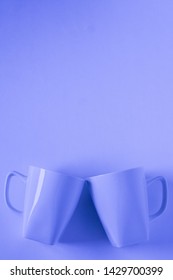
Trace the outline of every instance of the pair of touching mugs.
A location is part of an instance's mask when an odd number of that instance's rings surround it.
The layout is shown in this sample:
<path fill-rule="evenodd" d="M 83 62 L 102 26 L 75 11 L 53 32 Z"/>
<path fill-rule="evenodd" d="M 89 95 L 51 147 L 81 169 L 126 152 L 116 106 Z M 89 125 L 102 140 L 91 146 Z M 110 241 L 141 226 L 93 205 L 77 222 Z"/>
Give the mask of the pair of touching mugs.
<path fill-rule="evenodd" d="M 146 180 L 144 169 L 140 167 L 91 177 L 85 179 L 71 176 L 57 172 L 33 166 L 29 166 L 28 175 L 26 176 L 14 170 L 7 175 L 5 185 L 5 200 L 9 208 L 18 213 L 23 213 L 23 236 L 47 244 L 53 244 L 59 240 L 77 206 L 85 183 L 87 183 L 97 212 L 107 235 L 112 245 L 116 247 L 121 247 L 135 244 L 149 240 L 149 225 L 150 221 L 161 215 L 166 208 L 167 202 L 167 184 L 165 178 L 161 176 Z M 20 211 L 13 206 L 10 196 L 10 188 L 13 176 L 16 176 L 22 180 L 26 186 L 25 195 L 24 210 Z M 162 186 L 162 198 L 159 209 L 153 214 L 149 216 L 148 203 L 147 187 L 151 185 L 154 181 L 159 181 Z"/>

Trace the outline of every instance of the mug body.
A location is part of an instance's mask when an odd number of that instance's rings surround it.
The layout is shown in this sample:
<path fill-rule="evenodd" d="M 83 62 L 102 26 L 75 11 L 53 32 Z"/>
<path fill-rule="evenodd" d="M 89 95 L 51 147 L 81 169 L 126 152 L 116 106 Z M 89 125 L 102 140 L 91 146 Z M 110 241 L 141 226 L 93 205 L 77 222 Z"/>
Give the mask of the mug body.
<path fill-rule="evenodd" d="M 26 185 L 24 213 L 23 233 L 25 237 L 45 243 L 52 244 L 59 239 L 61 235 L 73 213 L 76 207 L 80 197 L 83 188 L 84 180 L 80 178 L 65 175 L 61 173 L 48 170 L 30 165 Z"/>
<path fill-rule="evenodd" d="M 142 242 L 148 240 L 149 234 L 149 225 L 147 193 L 147 186 L 144 172 L 143 168 L 137 168 L 131 169 L 116 173 L 111 173 L 103 175 L 96 176 L 89 178 L 90 185 L 92 198 L 99 216 L 109 239 L 114 246 L 119 247 L 130 245 Z"/>

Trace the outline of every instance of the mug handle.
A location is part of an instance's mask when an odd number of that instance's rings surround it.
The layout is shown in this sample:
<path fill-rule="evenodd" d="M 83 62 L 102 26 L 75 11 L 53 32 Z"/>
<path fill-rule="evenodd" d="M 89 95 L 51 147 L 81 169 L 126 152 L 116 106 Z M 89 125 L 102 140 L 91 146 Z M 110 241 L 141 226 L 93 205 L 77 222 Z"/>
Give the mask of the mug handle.
<path fill-rule="evenodd" d="M 23 182 L 25 183 L 26 181 L 27 176 L 23 175 L 23 174 L 16 171 L 11 171 L 13 172 L 9 172 L 6 177 L 5 184 L 5 200 L 8 207 L 12 210 L 18 213 L 22 213 L 24 211 L 19 210 L 13 206 L 10 200 L 9 192 L 10 186 L 10 182 L 12 177 L 14 176 L 18 176 L 22 181 Z"/>
<path fill-rule="evenodd" d="M 167 203 L 167 183 L 166 179 L 162 176 L 160 176 L 150 179 L 147 180 L 147 184 L 150 185 L 154 182 L 159 181 L 161 182 L 162 186 L 162 200 L 161 205 L 157 212 L 151 215 L 149 215 L 149 219 L 152 220 L 159 216 L 165 211 Z"/>

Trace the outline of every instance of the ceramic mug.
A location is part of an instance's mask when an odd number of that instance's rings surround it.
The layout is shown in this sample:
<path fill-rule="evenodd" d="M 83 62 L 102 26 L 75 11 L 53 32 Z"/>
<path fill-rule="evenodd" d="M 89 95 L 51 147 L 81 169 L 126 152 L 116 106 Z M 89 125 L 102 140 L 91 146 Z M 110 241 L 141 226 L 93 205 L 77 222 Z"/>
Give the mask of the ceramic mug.
<path fill-rule="evenodd" d="M 52 244 L 59 239 L 71 217 L 78 203 L 84 184 L 84 180 L 80 178 L 65 175 L 61 173 L 33 166 L 29 166 L 28 176 L 27 176 L 15 171 L 9 173 L 6 178 L 5 187 L 5 199 L 8 206 L 13 210 L 19 213 L 22 213 L 12 205 L 9 194 L 11 179 L 13 176 L 17 176 L 24 182 L 26 186 L 24 206 L 23 215 L 24 213 L 23 222 L 23 233 L 24 237 L 45 243 Z"/>
<path fill-rule="evenodd" d="M 161 176 L 156 177 L 152 179 L 146 180 L 144 170 L 144 168 L 137 168 L 131 169 L 116 173 L 111 173 L 87 178 L 90 185 L 91 195 L 97 211 L 106 233 L 113 246 L 121 247 L 147 241 L 149 237 L 149 221 L 154 219 L 162 214 L 166 208 L 167 200 L 167 184 L 165 178 Z M 160 181 L 162 185 L 162 199 L 160 207 L 157 212 L 152 215 L 149 215 L 147 192 L 147 187 L 156 181 Z"/>

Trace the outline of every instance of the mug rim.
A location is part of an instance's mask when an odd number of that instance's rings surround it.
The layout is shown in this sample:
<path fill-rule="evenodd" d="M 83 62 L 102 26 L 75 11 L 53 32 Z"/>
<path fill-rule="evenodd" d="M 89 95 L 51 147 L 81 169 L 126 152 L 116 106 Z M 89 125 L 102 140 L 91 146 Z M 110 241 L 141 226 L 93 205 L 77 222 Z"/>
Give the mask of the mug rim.
<path fill-rule="evenodd" d="M 86 181 L 84 179 L 84 178 L 77 176 L 69 175 L 64 172 L 57 171 L 41 167 L 33 165 L 29 165 L 29 169 L 31 168 L 43 170 L 51 173 L 58 174 L 60 175 L 68 178 L 80 180 L 82 182 Z"/>
<path fill-rule="evenodd" d="M 95 179 L 99 178 L 106 177 L 113 175 L 117 175 L 123 173 L 132 172 L 130 171 L 140 170 L 144 171 L 144 167 L 142 166 L 137 166 L 139 167 L 130 168 L 123 170 L 110 172 L 102 174 L 91 176 L 86 178 L 88 179 L 85 180 Z"/>

